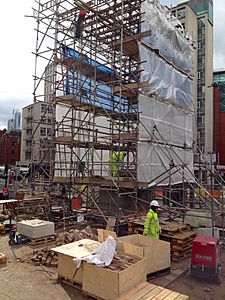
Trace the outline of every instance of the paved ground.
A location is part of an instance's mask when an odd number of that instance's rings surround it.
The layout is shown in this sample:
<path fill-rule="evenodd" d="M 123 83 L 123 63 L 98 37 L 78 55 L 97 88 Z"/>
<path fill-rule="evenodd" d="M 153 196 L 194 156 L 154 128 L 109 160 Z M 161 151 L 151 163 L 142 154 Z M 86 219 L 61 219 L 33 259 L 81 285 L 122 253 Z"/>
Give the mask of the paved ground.
<path fill-rule="evenodd" d="M 8 258 L 8 263 L 6 267 L 0 267 L 0 300 L 70 300 L 78 300 L 91 299 L 84 296 L 78 291 L 65 285 L 58 284 L 56 270 L 45 268 L 49 272 L 47 272 L 39 266 L 34 266 L 28 263 L 22 262 L 33 250 L 28 246 L 16 246 L 11 249 L 8 245 L 8 236 L 0 236 L 0 252 L 5 253 Z M 225 280 L 225 271 L 222 272 L 223 280 L 220 285 L 215 284 L 190 278 L 185 272 L 186 269 L 189 263 L 189 259 L 179 264 L 173 264 L 171 273 L 165 276 L 150 281 L 151 282 L 185 294 L 190 296 L 190 300 L 225 300 L 225 290 L 224 286 Z M 222 262 L 225 267 L 225 252 L 222 253 Z"/>

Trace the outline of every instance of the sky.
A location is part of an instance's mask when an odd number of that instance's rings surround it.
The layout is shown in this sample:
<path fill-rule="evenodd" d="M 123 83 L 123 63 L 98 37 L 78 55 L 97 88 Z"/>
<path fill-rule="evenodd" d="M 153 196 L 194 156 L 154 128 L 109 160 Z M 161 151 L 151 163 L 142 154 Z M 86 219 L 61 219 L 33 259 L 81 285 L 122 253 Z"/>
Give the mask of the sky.
<path fill-rule="evenodd" d="M 17 109 L 21 110 L 21 108 L 32 103 L 33 99 L 33 78 L 35 63 L 35 56 L 31 53 L 35 51 L 36 33 L 36 24 L 34 19 L 29 17 L 25 17 L 25 15 L 32 15 L 32 7 L 34 4 L 34 0 L 8 0 L 1 4 L 0 31 L 1 37 L 0 58 L 1 56 L 0 73 L 0 129 L 7 128 L 7 120 L 11 118 L 13 113 L 13 109 Z M 225 19 L 225 4 L 224 0 L 214 0 L 214 69 L 225 69 L 225 41 L 224 37 Z M 161 3 L 170 6 L 181 2 L 181 0 L 162 0 Z"/>

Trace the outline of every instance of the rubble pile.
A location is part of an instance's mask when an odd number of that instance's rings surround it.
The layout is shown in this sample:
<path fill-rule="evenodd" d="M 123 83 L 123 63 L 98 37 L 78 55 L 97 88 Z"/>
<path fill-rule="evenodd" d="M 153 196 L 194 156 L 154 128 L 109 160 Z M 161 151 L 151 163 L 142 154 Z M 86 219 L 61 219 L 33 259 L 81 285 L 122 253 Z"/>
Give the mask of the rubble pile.
<path fill-rule="evenodd" d="M 28 261 L 31 261 L 34 265 L 38 266 L 39 265 L 44 265 L 48 267 L 57 267 L 58 263 L 57 253 L 56 253 L 50 249 L 66 244 L 74 242 L 79 240 L 86 239 L 98 240 L 98 236 L 94 234 L 90 226 L 87 226 L 86 228 L 80 231 L 80 230 L 75 229 L 68 232 L 65 232 L 57 234 L 56 240 L 54 244 L 54 245 L 40 249 L 34 250 L 33 252 L 33 256 L 28 259 Z"/>

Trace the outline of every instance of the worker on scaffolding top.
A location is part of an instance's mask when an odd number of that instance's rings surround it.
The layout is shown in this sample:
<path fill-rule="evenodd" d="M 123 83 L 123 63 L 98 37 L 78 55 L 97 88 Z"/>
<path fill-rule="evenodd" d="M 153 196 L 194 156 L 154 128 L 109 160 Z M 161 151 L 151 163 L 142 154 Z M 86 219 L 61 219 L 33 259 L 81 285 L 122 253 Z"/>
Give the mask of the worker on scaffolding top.
<path fill-rule="evenodd" d="M 144 230 L 143 234 L 146 236 L 149 236 L 153 238 L 159 239 L 159 234 L 161 233 L 161 229 L 159 224 L 158 215 L 157 211 L 158 213 L 159 204 L 157 200 L 152 200 L 150 204 L 150 208 L 145 220 L 144 225 Z"/>
<path fill-rule="evenodd" d="M 118 177 L 122 168 L 125 156 L 126 156 L 126 153 L 122 151 L 115 151 L 117 152 L 113 152 L 109 160 L 109 162 L 111 173 L 112 176 L 116 176 Z"/>

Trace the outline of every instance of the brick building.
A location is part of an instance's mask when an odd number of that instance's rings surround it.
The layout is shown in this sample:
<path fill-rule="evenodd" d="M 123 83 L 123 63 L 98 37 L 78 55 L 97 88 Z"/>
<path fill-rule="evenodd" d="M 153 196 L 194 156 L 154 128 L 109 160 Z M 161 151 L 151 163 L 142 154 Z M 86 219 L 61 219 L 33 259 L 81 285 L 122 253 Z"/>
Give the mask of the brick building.
<path fill-rule="evenodd" d="M 223 166 L 225 166 L 225 112 L 225 70 L 221 71 L 215 71 L 214 74 L 214 112 L 213 133 L 214 131 L 213 138 L 214 152 L 216 153 L 217 161 L 218 165 Z"/>
<path fill-rule="evenodd" d="M 6 129 L 2 130 L 0 130 L 0 165 L 3 165 L 7 164 L 11 166 L 16 165 L 16 161 L 20 161 L 20 156 L 21 138 L 21 132 L 19 131 L 6 131 Z"/>

